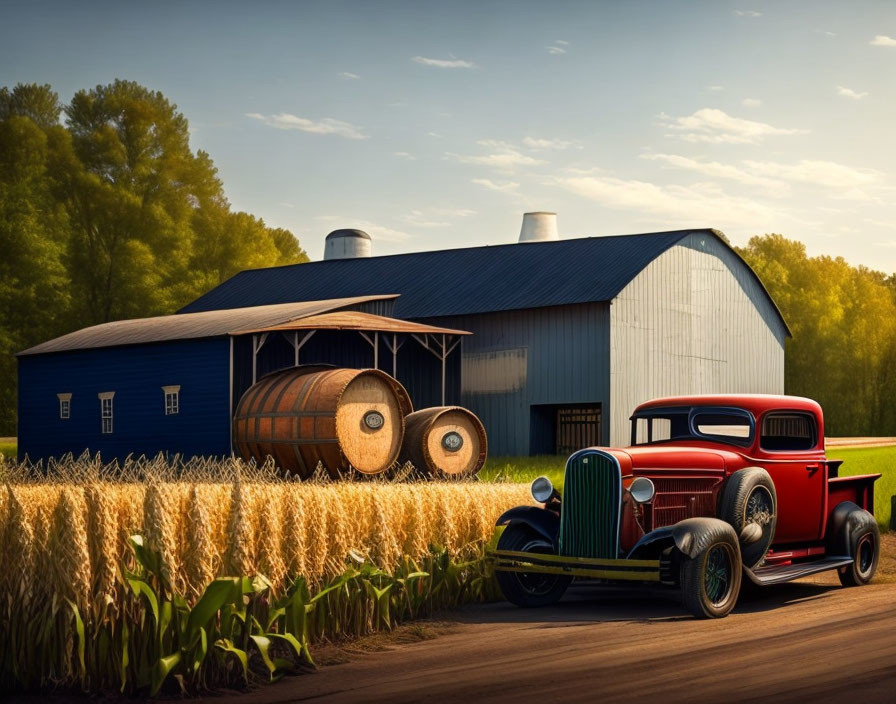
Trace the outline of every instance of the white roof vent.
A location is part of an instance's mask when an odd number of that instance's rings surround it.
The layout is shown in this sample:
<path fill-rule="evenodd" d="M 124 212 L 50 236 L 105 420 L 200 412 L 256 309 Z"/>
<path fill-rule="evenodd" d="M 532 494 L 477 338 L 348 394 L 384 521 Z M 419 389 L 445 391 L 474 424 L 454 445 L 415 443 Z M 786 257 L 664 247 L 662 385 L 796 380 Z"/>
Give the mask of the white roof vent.
<path fill-rule="evenodd" d="M 324 260 L 354 258 L 371 257 L 371 237 L 366 233 L 357 229 L 339 229 L 328 234 L 325 241 Z"/>
<path fill-rule="evenodd" d="M 518 242 L 558 241 L 559 237 L 557 225 L 557 214 L 553 212 L 545 212 L 541 211 L 524 213 L 522 225 Z"/>

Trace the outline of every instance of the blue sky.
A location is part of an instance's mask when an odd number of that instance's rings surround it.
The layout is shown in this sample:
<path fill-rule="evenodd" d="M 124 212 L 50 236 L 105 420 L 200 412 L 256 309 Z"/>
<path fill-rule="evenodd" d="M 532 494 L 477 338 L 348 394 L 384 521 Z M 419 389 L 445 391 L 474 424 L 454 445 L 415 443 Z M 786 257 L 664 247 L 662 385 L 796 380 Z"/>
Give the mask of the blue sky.
<path fill-rule="evenodd" d="M 561 237 L 571 237 L 711 226 L 722 230 L 738 245 L 757 233 L 778 232 L 805 242 L 812 254 L 827 253 L 889 272 L 896 272 L 896 2 L 346 2 L 16 3 L 0 0 L 0 86 L 24 82 L 50 83 L 67 102 L 76 90 L 125 77 L 163 92 L 190 120 L 193 146 L 211 153 L 233 205 L 295 232 L 313 259 L 322 256 L 324 234 L 339 227 L 361 227 L 373 236 L 375 254 L 516 241 L 524 210 L 557 210 Z"/>

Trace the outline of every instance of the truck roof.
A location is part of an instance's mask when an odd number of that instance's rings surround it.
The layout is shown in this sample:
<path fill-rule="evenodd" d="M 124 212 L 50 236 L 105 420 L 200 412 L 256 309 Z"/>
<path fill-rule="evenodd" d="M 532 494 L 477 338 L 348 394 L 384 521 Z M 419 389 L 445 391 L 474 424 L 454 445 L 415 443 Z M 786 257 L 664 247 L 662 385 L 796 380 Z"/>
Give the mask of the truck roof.
<path fill-rule="evenodd" d="M 821 418 L 822 414 L 821 406 L 814 400 L 803 397 L 787 395 L 759 394 L 702 394 L 659 398 L 643 403 L 636 407 L 634 414 L 646 409 L 672 407 L 719 406 L 743 408 L 756 416 L 768 411 L 780 409 L 806 411 Z"/>

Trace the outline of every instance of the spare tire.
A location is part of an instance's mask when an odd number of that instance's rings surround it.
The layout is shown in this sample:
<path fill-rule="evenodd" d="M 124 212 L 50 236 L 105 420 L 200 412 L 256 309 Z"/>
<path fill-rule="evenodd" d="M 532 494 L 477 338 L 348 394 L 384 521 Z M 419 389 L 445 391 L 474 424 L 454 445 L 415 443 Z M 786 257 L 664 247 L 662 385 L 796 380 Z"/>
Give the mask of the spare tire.
<path fill-rule="evenodd" d="M 735 472 L 729 478 L 724 489 L 720 507 L 720 518 L 731 524 L 739 538 L 743 565 L 751 569 L 761 563 L 771 545 L 775 531 L 777 515 L 777 502 L 774 484 L 766 469 L 758 467 L 750 467 Z"/>

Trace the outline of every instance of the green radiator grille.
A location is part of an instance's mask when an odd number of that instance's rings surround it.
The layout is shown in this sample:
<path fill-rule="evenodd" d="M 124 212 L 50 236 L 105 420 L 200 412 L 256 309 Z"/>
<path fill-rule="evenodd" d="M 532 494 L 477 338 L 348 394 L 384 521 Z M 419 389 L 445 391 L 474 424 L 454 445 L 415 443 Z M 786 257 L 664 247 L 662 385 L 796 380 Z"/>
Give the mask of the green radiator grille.
<path fill-rule="evenodd" d="M 561 527 L 559 541 L 559 551 L 561 555 L 591 558 L 616 558 L 618 551 L 618 533 L 621 492 L 621 472 L 615 459 L 601 452 L 587 451 L 572 456 L 567 463 L 565 474 L 561 513 Z"/>

